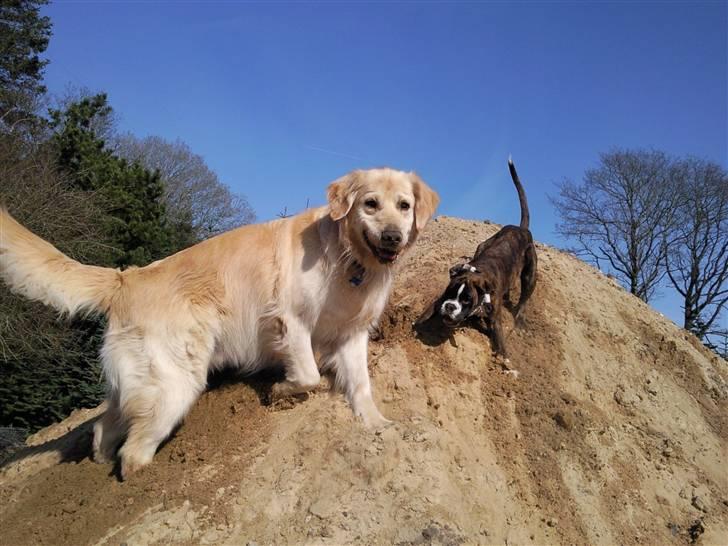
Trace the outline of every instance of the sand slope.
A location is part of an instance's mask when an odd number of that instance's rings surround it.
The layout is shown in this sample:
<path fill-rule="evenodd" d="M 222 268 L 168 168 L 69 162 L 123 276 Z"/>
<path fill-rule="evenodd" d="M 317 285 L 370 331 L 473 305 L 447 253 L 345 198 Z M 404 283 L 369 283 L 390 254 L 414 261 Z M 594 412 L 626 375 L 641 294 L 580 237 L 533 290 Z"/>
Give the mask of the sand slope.
<path fill-rule="evenodd" d="M 0 472 L 0 544 L 266 544 L 270 543 L 363 544 L 686 544 L 727 544 L 728 532 L 728 364 L 596 270 L 555 249 L 539 245 L 539 285 L 519 324 L 509 335 L 512 365 L 521 375 L 508 375 L 491 355 L 489 341 L 476 331 L 462 331 L 439 344 L 414 338 L 409 324 L 446 283 L 448 267 L 498 229 L 494 225 L 441 217 L 429 227 L 401 270 L 377 339 L 370 346 L 370 369 L 381 410 L 397 424 L 375 434 L 362 429 L 339 397 L 330 397 L 324 388 L 295 404 L 265 405 L 270 378 L 241 381 L 222 380 L 201 398 L 181 429 L 157 454 L 154 465 L 121 484 L 111 468 L 88 461 L 89 425 L 102 409 L 81 411 L 30 439 L 31 446 L 3 463 Z"/>

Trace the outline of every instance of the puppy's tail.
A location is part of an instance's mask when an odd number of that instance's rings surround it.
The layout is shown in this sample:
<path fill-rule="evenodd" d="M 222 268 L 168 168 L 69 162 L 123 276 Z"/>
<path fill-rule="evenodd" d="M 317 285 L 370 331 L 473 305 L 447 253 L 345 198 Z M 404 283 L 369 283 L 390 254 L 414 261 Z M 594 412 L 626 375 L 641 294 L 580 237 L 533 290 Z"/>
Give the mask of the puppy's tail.
<path fill-rule="evenodd" d="M 13 219 L 5 208 L 0 205 L 0 278 L 5 281 L 11 290 L 33 300 L 39 301 L 69 315 L 84 313 L 107 312 L 111 304 L 111 299 L 121 285 L 121 273 L 114 269 L 84 265 L 66 256 L 50 244 L 32 233 Z"/>
<path fill-rule="evenodd" d="M 509 157 L 508 163 L 511 176 L 518 193 L 521 211 L 520 227 L 524 229 L 529 229 L 530 217 L 528 205 L 525 193 L 517 173 L 511 157 Z"/>

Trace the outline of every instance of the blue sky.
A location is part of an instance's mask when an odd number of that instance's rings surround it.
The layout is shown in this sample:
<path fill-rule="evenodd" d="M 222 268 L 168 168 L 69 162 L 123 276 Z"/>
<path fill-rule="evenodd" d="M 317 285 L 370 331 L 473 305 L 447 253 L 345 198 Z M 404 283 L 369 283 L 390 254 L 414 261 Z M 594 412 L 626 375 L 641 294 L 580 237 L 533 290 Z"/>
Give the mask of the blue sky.
<path fill-rule="evenodd" d="M 728 167 L 728 8 L 726 2 L 326 2 L 311 3 L 236 2 L 57 2 L 44 9 L 54 22 L 46 79 L 50 91 L 60 93 L 68 84 L 107 92 L 124 131 L 186 141 L 235 190 L 245 194 L 263 221 L 287 207 L 289 211 L 324 202 L 326 184 L 351 169 L 384 165 L 416 171 L 442 194 L 441 214 L 511 223 L 518 221 L 518 203 L 505 163 L 511 152 L 528 193 L 534 236 L 543 242 L 566 246 L 554 232 L 556 218 L 547 197 L 562 178 L 577 179 L 612 147 L 643 147 L 706 157 Z M 667 291 L 656 307 L 677 320 L 679 304 Z"/>

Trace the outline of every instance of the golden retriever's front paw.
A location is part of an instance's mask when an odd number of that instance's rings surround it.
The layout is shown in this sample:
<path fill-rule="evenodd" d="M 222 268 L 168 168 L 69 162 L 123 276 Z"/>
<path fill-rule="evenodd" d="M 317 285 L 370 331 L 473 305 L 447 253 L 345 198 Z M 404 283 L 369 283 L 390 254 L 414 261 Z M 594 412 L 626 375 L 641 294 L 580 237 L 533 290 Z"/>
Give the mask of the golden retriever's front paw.
<path fill-rule="evenodd" d="M 386 418 L 380 414 L 379 414 L 375 416 L 366 417 L 362 416 L 363 422 L 365 427 L 371 430 L 380 430 L 389 427 L 395 422 Z"/>
<path fill-rule="evenodd" d="M 269 404 L 275 408 L 280 409 L 290 409 L 299 402 L 309 399 L 307 389 L 303 389 L 299 386 L 286 381 L 272 385 L 269 397 Z"/>
<path fill-rule="evenodd" d="M 381 429 L 390 425 L 394 422 L 385 418 L 378 410 L 373 401 L 370 400 L 361 405 L 354 413 L 361 418 L 363 423 L 366 428 L 373 430 Z"/>

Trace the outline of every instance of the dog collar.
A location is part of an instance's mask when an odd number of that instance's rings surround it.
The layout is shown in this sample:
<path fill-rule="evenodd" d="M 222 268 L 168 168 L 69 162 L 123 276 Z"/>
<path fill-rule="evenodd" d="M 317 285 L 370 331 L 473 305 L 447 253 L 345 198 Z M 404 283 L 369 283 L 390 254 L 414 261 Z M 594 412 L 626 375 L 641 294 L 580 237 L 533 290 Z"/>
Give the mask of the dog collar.
<path fill-rule="evenodd" d="M 355 261 L 351 264 L 351 268 L 353 273 L 349 279 L 349 283 L 354 287 L 358 287 L 364 282 L 364 278 L 366 271 L 364 267 L 357 261 Z"/>
<path fill-rule="evenodd" d="M 473 308 L 469 315 L 470 316 L 476 315 L 479 311 L 483 314 L 485 314 L 485 304 L 491 304 L 491 297 L 490 293 L 484 293 L 482 300 Z"/>

